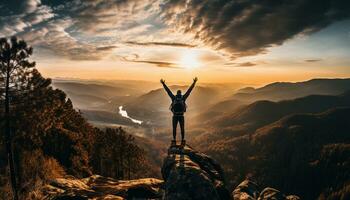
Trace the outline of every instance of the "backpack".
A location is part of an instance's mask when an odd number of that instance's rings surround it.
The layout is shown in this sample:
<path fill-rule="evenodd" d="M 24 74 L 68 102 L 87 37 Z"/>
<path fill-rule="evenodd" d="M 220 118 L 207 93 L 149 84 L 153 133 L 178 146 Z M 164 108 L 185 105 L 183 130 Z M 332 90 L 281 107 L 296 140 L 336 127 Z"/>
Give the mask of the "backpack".
<path fill-rule="evenodd" d="M 181 97 L 177 96 L 175 96 L 175 98 L 172 103 L 170 107 L 170 110 L 175 114 L 184 114 L 182 113 L 186 112 L 186 106 L 187 108 L 185 101 L 184 102 L 182 95 Z"/>

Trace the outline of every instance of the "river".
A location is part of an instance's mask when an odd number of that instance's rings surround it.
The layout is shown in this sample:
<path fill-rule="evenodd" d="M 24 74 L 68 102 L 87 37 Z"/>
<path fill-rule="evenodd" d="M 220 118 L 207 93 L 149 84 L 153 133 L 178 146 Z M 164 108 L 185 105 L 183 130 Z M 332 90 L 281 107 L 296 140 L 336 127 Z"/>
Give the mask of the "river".
<path fill-rule="evenodd" d="M 131 122 L 133 122 L 140 125 L 144 122 L 143 121 L 134 119 L 129 116 L 128 115 L 127 111 L 125 110 L 123 110 L 123 106 L 119 106 L 119 113 L 121 116 L 129 119 L 133 121 Z"/>

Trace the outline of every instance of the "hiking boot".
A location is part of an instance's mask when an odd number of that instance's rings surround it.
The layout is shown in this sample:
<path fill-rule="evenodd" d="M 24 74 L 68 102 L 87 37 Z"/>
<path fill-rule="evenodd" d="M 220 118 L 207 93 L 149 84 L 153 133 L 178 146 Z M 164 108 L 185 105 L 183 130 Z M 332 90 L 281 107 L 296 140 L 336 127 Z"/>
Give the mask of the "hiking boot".
<path fill-rule="evenodd" d="M 171 143 L 171 147 L 177 146 L 176 145 L 176 140 L 172 140 Z"/>
<path fill-rule="evenodd" d="M 186 141 L 185 140 L 181 140 L 181 145 L 183 148 L 186 144 Z"/>

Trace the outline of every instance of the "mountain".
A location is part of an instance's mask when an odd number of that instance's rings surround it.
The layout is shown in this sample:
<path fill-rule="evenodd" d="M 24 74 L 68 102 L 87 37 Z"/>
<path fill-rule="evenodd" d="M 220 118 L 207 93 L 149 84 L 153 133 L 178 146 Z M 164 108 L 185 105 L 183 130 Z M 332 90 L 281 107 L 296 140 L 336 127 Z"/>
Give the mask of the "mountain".
<path fill-rule="evenodd" d="M 277 102 L 267 101 L 258 101 L 247 106 L 241 108 L 235 112 L 224 116 L 218 119 L 213 121 L 211 124 L 217 127 L 223 127 L 239 125 L 239 126 L 243 126 L 248 130 L 254 130 L 262 126 L 266 125 L 275 121 L 287 115 L 299 113 L 316 113 L 324 111 L 335 107 L 350 106 L 350 91 L 338 96 L 322 95 L 313 95 L 291 100 L 286 100 Z"/>
<path fill-rule="evenodd" d="M 128 88 L 113 86 L 106 85 L 93 83 L 89 83 L 71 82 L 55 82 L 54 81 L 53 86 L 59 88 L 64 91 L 69 91 L 73 93 L 80 94 L 91 95 L 108 98 L 115 96 L 122 95 L 127 95 L 133 93 L 133 90 L 129 91 L 131 90 Z"/>
<path fill-rule="evenodd" d="M 235 111 L 239 108 L 245 105 L 242 102 L 234 99 L 231 99 L 227 100 L 221 101 L 212 105 L 207 108 L 206 108 L 198 114 L 191 118 L 192 123 L 195 123 L 195 125 L 200 125 L 208 123 L 214 119 L 221 116 L 231 113 Z"/>
<path fill-rule="evenodd" d="M 153 82 L 141 81 L 116 80 L 112 81 L 105 81 L 83 80 L 67 80 L 55 79 L 53 83 L 53 87 L 63 90 L 72 101 L 75 107 L 80 109 L 97 110 L 103 110 L 107 111 L 125 103 L 136 97 L 145 93 L 152 89 L 156 88 L 159 84 Z"/>
<path fill-rule="evenodd" d="M 272 83 L 260 88 L 254 88 L 250 87 L 239 90 L 233 97 L 238 100 L 243 101 L 252 102 L 260 100 L 266 100 L 277 101 L 289 99 L 299 98 L 305 96 L 316 94 L 323 95 L 337 95 L 342 93 L 350 89 L 350 79 L 313 79 L 308 81 L 292 83 L 288 82 L 278 82 Z"/>
<path fill-rule="evenodd" d="M 349 172 L 350 164 L 349 160 L 350 156 L 350 107 L 333 109 L 319 114 L 296 114 L 285 117 L 271 124 L 265 126 L 259 129 L 253 134 L 236 137 L 226 138 L 212 143 L 206 146 L 206 152 L 217 160 L 226 170 L 226 174 L 232 185 L 236 185 L 247 177 L 251 177 L 257 180 L 265 186 L 270 186 L 278 188 L 287 193 L 297 194 L 303 199 L 346 199 L 350 196 L 349 187 L 350 174 Z"/>
<path fill-rule="evenodd" d="M 107 111 L 113 109 L 118 106 L 129 100 L 132 96 L 131 95 L 139 94 L 138 92 L 131 88 L 116 86 L 111 86 L 107 84 L 86 82 L 73 82 L 61 81 L 57 81 L 52 85 L 56 88 L 63 90 L 72 101 L 74 106 L 79 109 L 98 110 L 103 110 Z"/>

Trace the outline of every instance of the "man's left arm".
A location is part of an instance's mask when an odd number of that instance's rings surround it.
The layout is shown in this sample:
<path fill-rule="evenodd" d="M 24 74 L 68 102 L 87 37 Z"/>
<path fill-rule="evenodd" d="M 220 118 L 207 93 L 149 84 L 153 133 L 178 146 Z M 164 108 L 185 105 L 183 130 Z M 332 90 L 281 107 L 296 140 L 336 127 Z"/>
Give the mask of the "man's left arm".
<path fill-rule="evenodd" d="M 192 84 L 186 92 L 183 97 L 184 99 L 185 100 L 186 100 L 192 91 L 195 86 L 195 85 L 198 80 L 197 76 L 196 78 L 193 79 L 193 83 Z"/>

